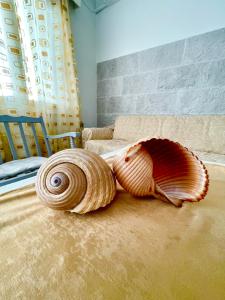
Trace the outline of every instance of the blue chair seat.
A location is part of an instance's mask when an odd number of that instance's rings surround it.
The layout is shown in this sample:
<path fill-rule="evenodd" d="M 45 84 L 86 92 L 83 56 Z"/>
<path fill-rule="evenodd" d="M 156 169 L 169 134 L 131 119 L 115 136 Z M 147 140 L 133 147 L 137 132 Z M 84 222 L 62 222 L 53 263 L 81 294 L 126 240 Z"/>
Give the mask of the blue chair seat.
<path fill-rule="evenodd" d="M 23 174 L 31 172 L 38 169 L 42 164 L 44 162 L 48 159 L 44 157 L 28 157 L 30 158 L 26 158 L 12 161 L 4 163 L 5 164 L 0 165 L 0 180 L 5 179 L 11 178 L 16 176 L 20 174 Z"/>

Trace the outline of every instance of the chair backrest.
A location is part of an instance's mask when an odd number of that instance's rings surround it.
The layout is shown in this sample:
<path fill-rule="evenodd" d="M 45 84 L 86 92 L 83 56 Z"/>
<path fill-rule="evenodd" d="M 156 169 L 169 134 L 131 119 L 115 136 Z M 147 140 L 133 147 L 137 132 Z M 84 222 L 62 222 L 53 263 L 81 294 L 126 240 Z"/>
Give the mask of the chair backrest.
<path fill-rule="evenodd" d="M 14 160 L 18 159 L 11 132 L 10 128 L 9 123 L 18 123 L 21 136 L 23 143 L 26 156 L 30 158 L 31 154 L 29 150 L 28 145 L 24 131 L 23 126 L 24 123 L 29 124 L 31 125 L 31 129 L 34 137 L 36 148 L 38 156 L 42 156 L 41 149 L 38 139 L 35 127 L 35 124 L 39 123 L 41 126 L 42 131 L 47 150 L 48 155 L 49 157 L 52 153 L 51 148 L 49 143 L 47 133 L 44 122 L 42 117 L 34 118 L 25 116 L 21 116 L 17 117 L 6 115 L 0 115 L 0 123 L 3 123 L 5 128 L 11 152 L 13 159 Z M 2 158 L 0 153 L 0 164 L 4 163 L 3 162 Z"/>

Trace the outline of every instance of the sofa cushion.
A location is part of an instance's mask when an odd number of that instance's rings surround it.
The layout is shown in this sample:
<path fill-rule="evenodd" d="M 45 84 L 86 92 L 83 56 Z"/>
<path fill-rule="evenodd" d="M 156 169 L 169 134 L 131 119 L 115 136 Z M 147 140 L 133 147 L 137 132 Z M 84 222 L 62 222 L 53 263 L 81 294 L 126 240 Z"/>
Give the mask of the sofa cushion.
<path fill-rule="evenodd" d="M 123 139 L 128 141 L 133 142 L 141 138 L 148 136 L 155 137 L 160 136 L 161 131 L 160 129 L 162 121 L 162 118 L 157 116 L 132 116 L 128 115 L 130 116 L 120 116 L 116 119 L 115 124 L 113 139 Z"/>
<path fill-rule="evenodd" d="M 219 154 L 204 152 L 198 151 L 194 151 L 194 152 L 200 160 L 201 160 L 205 163 L 214 163 L 221 164 L 225 166 L 225 155 L 223 154 Z"/>
<path fill-rule="evenodd" d="M 225 154 L 225 116 L 220 115 L 198 116 L 169 116 L 161 115 L 155 116 L 151 115 L 147 116 L 132 116 L 121 116 L 116 119 L 113 138 L 126 140 L 131 142 L 147 136 L 152 137 L 158 137 L 167 138 L 179 142 L 183 145 L 193 150 L 216 153 L 221 154 Z"/>
<path fill-rule="evenodd" d="M 38 169 L 42 164 L 44 162 L 48 159 L 44 157 L 30 157 L 23 159 L 15 160 L 1 164 L 0 167 L 0 180 L 4 178 L 8 178 L 13 177 L 19 174 L 32 171 Z"/>
<path fill-rule="evenodd" d="M 118 140 L 114 139 L 112 140 L 88 140 L 85 144 L 85 149 L 96 153 L 98 154 L 102 154 L 115 150 L 119 149 L 128 145 L 130 142 L 122 140 Z"/>
<path fill-rule="evenodd" d="M 131 143 L 123 140 L 118 140 L 112 139 L 114 140 L 90 140 L 86 142 L 86 146 L 85 149 L 94 152 L 98 154 L 102 154 L 116 150 L 126 146 L 130 144 Z M 200 157 L 198 158 L 204 162 L 215 163 L 217 163 L 225 165 L 225 155 L 223 154 L 219 154 L 206 152 L 200 151 L 193 151 L 196 156 Z"/>

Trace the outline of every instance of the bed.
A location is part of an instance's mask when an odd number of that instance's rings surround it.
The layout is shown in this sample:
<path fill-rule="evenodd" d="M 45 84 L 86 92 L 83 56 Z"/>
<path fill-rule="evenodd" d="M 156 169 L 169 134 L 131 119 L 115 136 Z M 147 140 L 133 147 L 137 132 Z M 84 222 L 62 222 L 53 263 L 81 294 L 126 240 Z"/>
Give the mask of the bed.
<path fill-rule="evenodd" d="M 225 291 L 225 166 L 209 164 L 208 167 L 211 179 L 209 192 L 206 198 L 197 204 L 185 203 L 183 207 L 179 209 L 158 200 L 150 199 L 137 200 L 121 190 L 114 201 L 106 208 L 84 215 L 78 215 L 67 212 L 54 211 L 44 206 L 37 198 L 32 184 L 13 192 L 0 196 L 0 299 L 136 299 L 224 299 Z"/>

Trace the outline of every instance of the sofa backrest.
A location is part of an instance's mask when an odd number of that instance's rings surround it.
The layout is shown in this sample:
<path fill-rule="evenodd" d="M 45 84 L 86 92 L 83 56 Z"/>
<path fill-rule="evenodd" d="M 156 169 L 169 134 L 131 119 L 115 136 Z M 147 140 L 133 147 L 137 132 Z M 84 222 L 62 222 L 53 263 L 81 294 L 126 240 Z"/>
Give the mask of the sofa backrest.
<path fill-rule="evenodd" d="M 143 116 L 137 115 L 121 116 L 116 119 L 113 139 L 121 139 L 133 142 L 139 139 L 147 136 L 152 137 L 156 137 L 167 138 L 178 142 L 192 150 L 202 151 L 225 154 L 225 115 L 220 115 L 176 116 L 156 115 L 158 116 L 148 115 Z"/>

